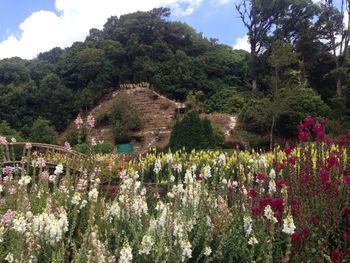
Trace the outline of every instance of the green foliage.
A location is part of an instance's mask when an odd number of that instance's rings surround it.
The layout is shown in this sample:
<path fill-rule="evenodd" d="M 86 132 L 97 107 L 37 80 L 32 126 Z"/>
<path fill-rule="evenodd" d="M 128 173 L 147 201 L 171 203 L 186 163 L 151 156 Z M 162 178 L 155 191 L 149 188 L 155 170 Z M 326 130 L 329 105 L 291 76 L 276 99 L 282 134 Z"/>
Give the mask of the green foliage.
<path fill-rule="evenodd" d="M 285 136 L 295 136 L 295 128 L 298 123 L 308 116 L 312 116 L 316 118 L 321 119 L 327 117 L 330 112 L 330 109 L 316 92 L 312 89 L 308 87 L 298 87 L 300 88 L 293 89 L 285 101 L 285 104 L 283 109 L 277 120 L 277 126 L 276 124 L 277 131 Z"/>
<path fill-rule="evenodd" d="M 97 154 L 108 154 L 112 152 L 115 146 L 109 143 L 103 142 L 101 143 L 96 144 L 98 145 L 93 146 L 86 143 L 84 143 L 76 144 L 73 148 L 73 150 L 80 152 L 84 154 L 92 154 L 90 153 Z"/>
<path fill-rule="evenodd" d="M 242 109 L 245 103 L 245 101 L 244 94 L 242 93 L 237 92 L 237 90 L 232 88 L 223 88 L 225 89 L 221 89 L 205 101 L 205 107 L 208 112 L 223 112 L 231 114 L 239 113 Z"/>
<path fill-rule="evenodd" d="M 12 138 L 15 138 L 17 142 L 18 141 L 23 141 L 23 139 L 20 133 L 14 129 L 11 128 L 9 124 L 6 121 L 2 121 L 0 124 L 0 135 L 6 137 L 9 142 Z"/>
<path fill-rule="evenodd" d="M 39 117 L 33 124 L 30 133 L 29 137 L 31 141 L 35 142 L 51 144 L 55 144 L 56 141 L 55 136 L 55 132 L 51 125 L 49 121 Z"/>
<path fill-rule="evenodd" d="M 187 114 L 183 120 L 177 122 L 174 126 L 170 139 L 169 146 L 172 150 L 176 150 L 180 149 L 185 148 L 186 151 L 190 151 L 193 149 L 203 149 L 214 148 L 217 146 L 217 142 L 210 121 L 206 118 L 203 120 L 200 119 L 197 112 L 191 112 Z"/>

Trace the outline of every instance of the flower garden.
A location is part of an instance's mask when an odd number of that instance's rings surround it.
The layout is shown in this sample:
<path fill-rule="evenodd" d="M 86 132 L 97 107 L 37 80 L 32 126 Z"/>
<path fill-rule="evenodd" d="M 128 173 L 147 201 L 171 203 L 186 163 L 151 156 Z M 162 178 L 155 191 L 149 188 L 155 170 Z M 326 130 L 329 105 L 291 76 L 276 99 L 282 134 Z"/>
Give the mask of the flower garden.
<path fill-rule="evenodd" d="M 316 262 L 350 262 L 350 156 L 350 132 L 335 142 L 324 134 L 324 123 L 318 123 L 309 116 L 298 126 L 300 143 L 294 147 L 287 145 L 268 153 L 260 152 L 235 151 L 231 153 L 219 151 L 200 151 L 168 153 L 158 153 L 151 151 L 145 156 L 137 160 L 127 161 L 116 155 L 93 155 L 93 165 L 82 166 L 79 172 L 70 169 L 63 156 L 57 155 L 57 165 L 52 169 L 45 163 L 45 154 L 33 153 L 28 161 L 24 157 L 22 163 L 11 166 L 0 164 L 1 181 L 0 188 L 0 262 L 7 262 Z M 0 137 L 0 145 L 11 144 L 4 137 Z"/>

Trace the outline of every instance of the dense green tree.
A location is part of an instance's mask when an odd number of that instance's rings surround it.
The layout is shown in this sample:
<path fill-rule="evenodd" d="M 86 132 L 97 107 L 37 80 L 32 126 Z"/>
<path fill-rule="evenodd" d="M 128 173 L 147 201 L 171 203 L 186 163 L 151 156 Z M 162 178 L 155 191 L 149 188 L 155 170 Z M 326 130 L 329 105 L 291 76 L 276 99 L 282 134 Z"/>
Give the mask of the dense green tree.
<path fill-rule="evenodd" d="M 55 136 L 55 132 L 49 121 L 39 117 L 32 125 L 29 137 L 31 141 L 35 142 L 53 144 L 56 142 Z"/>

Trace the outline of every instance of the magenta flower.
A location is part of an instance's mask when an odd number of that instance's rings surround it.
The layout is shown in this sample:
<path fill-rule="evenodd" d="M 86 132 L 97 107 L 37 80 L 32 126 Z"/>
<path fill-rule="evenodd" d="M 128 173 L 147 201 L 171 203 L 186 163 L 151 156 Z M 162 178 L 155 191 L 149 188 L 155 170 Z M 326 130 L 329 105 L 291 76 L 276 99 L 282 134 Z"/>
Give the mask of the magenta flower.
<path fill-rule="evenodd" d="M 350 176 L 344 176 L 344 184 L 348 185 L 349 187 L 350 185 Z"/>
<path fill-rule="evenodd" d="M 2 173 L 6 175 L 12 174 L 14 172 L 15 168 L 11 166 L 6 166 L 2 169 Z"/>
<path fill-rule="evenodd" d="M 307 141 L 308 139 L 309 134 L 305 131 L 300 131 L 298 135 L 298 139 L 303 142 Z"/>
<path fill-rule="evenodd" d="M 304 121 L 304 126 L 307 127 L 312 126 L 314 123 L 314 119 L 310 116 L 309 116 L 305 118 Z"/>

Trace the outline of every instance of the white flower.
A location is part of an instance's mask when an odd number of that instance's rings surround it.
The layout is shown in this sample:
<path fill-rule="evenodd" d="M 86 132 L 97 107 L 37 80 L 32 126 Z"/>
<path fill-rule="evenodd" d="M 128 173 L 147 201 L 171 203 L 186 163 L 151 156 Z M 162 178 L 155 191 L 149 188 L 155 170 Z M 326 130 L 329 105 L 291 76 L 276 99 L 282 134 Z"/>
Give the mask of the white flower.
<path fill-rule="evenodd" d="M 12 137 L 11 140 L 12 143 L 15 143 L 16 142 L 16 138 Z"/>
<path fill-rule="evenodd" d="M 211 248 L 208 246 L 206 246 L 204 250 L 204 255 L 206 256 L 210 256 L 210 255 L 212 252 Z"/>
<path fill-rule="evenodd" d="M 6 257 L 5 258 L 6 261 L 10 263 L 14 262 L 14 258 L 12 254 L 13 253 L 8 253 Z"/>
<path fill-rule="evenodd" d="M 275 193 L 276 191 L 276 184 L 274 180 L 272 178 L 269 183 L 269 194 L 271 195 Z"/>
<path fill-rule="evenodd" d="M 30 183 L 31 179 L 31 177 L 29 176 L 23 176 L 18 182 L 19 185 L 22 186 L 26 186 Z"/>
<path fill-rule="evenodd" d="M 294 224 L 293 217 L 289 214 L 283 221 L 283 227 L 282 232 L 283 232 L 287 234 L 292 235 L 294 232 L 295 228 L 296 228 Z"/>
<path fill-rule="evenodd" d="M 276 177 L 276 173 L 274 169 L 271 169 L 270 173 L 269 174 L 270 179 L 274 180 Z"/>
<path fill-rule="evenodd" d="M 225 178 L 222 179 L 222 184 L 227 185 L 227 179 Z"/>
<path fill-rule="evenodd" d="M 71 203 L 75 205 L 78 205 L 79 204 L 81 200 L 81 196 L 79 192 L 75 192 L 72 198 Z"/>
<path fill-rule="evenodd" d="M 98 197 L 98 190 L 95 188 L 93 188 L 90 192 L 89 190 L 88 196 L 89 200 L 94 201 L 96 202 Z"/>
<path fill-rule="evenodd" d="M 250 238 L 248 242 L 249 245 L 253 245 L 258 244 L 258 241 L 255 236 L 254 236 L 250 237 Z"/>
<path fill-rule="evenodd" d="M 27 224 L 25 218 L 24 219 L 23 215 L 19 215 L 21 216 L 16 216 L 16 218 L 14 218 L 12 224 L 13 222 L 13 224 L 12 228 L 17 232 L 21 234 L 23 234 L 26 230 Z"/>
<path fill-rule="evenodd" d="M 258 160 L 258 166 L 261 168 L 266 168 L 267 166 L 267 161 L 265 157 L 266 156 L 260 156 Z"/>
<path fill-rule="evenodd" d="M 154 242 L 151 236 L 147 235 L 146 235 L 144 236 L 143 236 L 141 244 L 141 249 L 139 253 L 140 254 L 150 255 L 149 254 L 154 244 Z"/>
<path fill-rule="evenodd" d="M 264 216 L 269 220 L 274 223 L 277 223 L 278 222 L 274 215 L 273 211 L 270 205 L 267 205 L 264 210 Z"/>
<path fill-rule="evenodd" d="M 158 175 L 161 170 L 162 166 L 159 160 L 157 159 L 154 165 L 154 167 L 153 171 Z"/>
<path fill-rule="evenodd" d="M 186 238 L 186 240 L 182 240 L 181 239 L 180 244 L 182 251 L 182 262 L 184 262 L 186 258 L 190 258 L 192 257 L 192 253 L 191 244 Z"/>
<path fill-rule="evenodd" d="M 58 175 L 62 174 L 63 170 L 63 166 L 60 162 L 60 164 L 58 164 L 55 168 L 54 174 L 57 175 Z"/>
<path fill-rule="evenodd" d="M 203 174 L 205 179 L 207 179 L 211 177 L 211 167 L 208 165 L 207 164 L 204 168 L 204 170 Z"/>
<path fill-rule="evenodd" d="M 170 177 L 170 181 L 173 182 L 175 181 L 175 178 L 172 174 Z"/>
<path fill-rule="evenodd" d="M 128 263 L 132 262 L 133 257 L 132 254 L 132 250 L 129 244 L 127 243 L 126 243 L 120 252 L 119 263 Z"/>
<path fill-rule="evenodd" d="M 249 236 L 251 234 L 252 230 L 252 219 L 249 215 L 245 215 L 243 219 L 244 223 L 244 229 L 246 233 L 246 236 Z"/>

